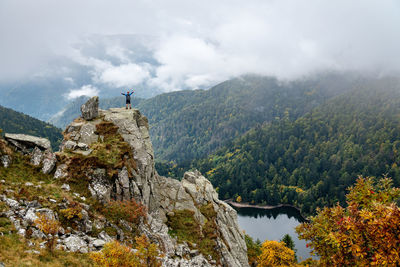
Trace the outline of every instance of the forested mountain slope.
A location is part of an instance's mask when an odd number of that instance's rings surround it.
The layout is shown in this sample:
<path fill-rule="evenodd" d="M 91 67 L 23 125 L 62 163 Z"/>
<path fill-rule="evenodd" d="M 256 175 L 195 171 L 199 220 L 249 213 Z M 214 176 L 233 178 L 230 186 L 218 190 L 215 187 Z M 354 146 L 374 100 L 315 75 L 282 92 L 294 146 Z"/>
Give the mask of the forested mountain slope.
<path fill-rule="evenodd" d="M 220 198 L 230 198 L 240 195 L 244 201 L 267 204 L 287 203 L 297 205 L 306 213 L 313 212 L 317 206 L 331 205 L 339 201 L 344 202 L 345 188 L 354 183 L 356 177 L 361 174 L 365 176 L 381 176 L 386 174 L 394 179 L 396 185 L 400 185 L 400 127 L 400 80 L 387 78 L 370 82 L 352 91 L 331 100 L 294 121 L 284 118 L 255 128 L 209 157 L 193 163 L 193 167 L 199 168 L 203 173 L 207 173 L 208 177 L 219 190 Z"/>
<path fill-rule="evenodd" d="M 0 106 L 0 128 L 3 132 L 12 133 L 19 133 L 31 135 L 48 138 L 51 141 L 53 149 L 57 149 L 59 144 L 62 139 L 61 130 L 48 123 L 39 120 L 19 112 L 15 111 L 11 109 Z"/>
<path fill-rule="evenodd" d="M 150 119 L 152 141 L 158 158 L 183 164 L 205 156 L 229 141 L 241 135 L 257 124 L 267 121 L 278 120 L 286 116 L 291 120 L 296 119 L 333 96 L 337 95 L 351 88 L 357 83 L 357 79 L 351 75 L 325 74 L 311 78 L 284 83 L 270 77 L 246 76 L 224 82 L 208 90 L 183 91 L 164 94 L 142 101 L 139 105 L 140 110 Z"/>

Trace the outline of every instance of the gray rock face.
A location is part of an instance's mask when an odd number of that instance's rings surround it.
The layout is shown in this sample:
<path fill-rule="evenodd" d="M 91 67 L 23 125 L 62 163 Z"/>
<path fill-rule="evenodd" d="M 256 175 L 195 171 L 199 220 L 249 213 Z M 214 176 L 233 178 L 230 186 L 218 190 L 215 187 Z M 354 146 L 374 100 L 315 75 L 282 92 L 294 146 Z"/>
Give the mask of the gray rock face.
<path fill-rule="evenodd" d="M 5 135 L 5 139 L 9 141 L 14 141 L 10 143 L 16 144 L 14 143 L 16 142 L 20 144 L 29 148 L 39 147 L 42 151 L 43 150 L 51 149 L 51 144 L 49 140 L 45 138 L 42 138 L 29 135 L 21 134 L 12 134 L 6 133 Z"/>
<path fill-rule="evenodd" d="M 130 189 L 129 176 L 128 171 L 126 167 L 122 167 L 124 168 L 118 173 L 118 178 L 116 181 L 116 193 L 117 199 L 122 200 L 130 200 L 131 198 Z"/>
<path fill-rule="evenodd" d="M 67 168 L 68 168 L 66 164 L 62 164 L 58 166 L 54 174 L 54 178 L 57 179 L 64 178 L 68 176 Z"/>
<path fill-rule="evenodd" d="M 91 182 L 89 186 L 89 189 L 93 197 L 99 200 L 100 202 L 105 203 L 109 202 L 110 200 L 112 188 L 107 178 L 106 171 L 105 169 L 96 169 L 93 174 L 91 178 Z"/>
<path fill-rule="evenodd" d="M 11 163 L 11 159 L 9 155 L 4 155 L 0 156 L 0 161 L 3 167 L 8 168 Z"/>
<path fill-rule="evenodd" d="M 31 157 L 31 162 L 34 166 L 38 166 L 40 165 L 42 161 L 43 155 L 42 151 L 37 147 L 35 147 L 32 152 Z"/>
<path fill-rule="evenodd" d="M 78 139 L 80 142 L 81 143 L 88 145 L 98 141 L 98 135 L 95 134 L 96 126 L 90 123 L 87 123 L 82 126 L 79 133 L 80 138 Z"/>
<path fill-rule="evenodd" d="M 150 139 L 147 118 L 140 114 L 139 110 L 136 109 L 128 110 L 120 108 L 113 108 L 106 111 L 102 111 L 101 114 L 104 115 L 104 120 L 112 122 L 119 128 L 118 132 L 123 137 L 124 141 L 128 143 L 132 149 L 135 161 L 137 164 L 137 170 L 131 169 L 134 179 L 135 185 L 132 185 L 133 189 L 136 185 L 140 191 L 140 196 L 136 196 L 148 207 L 150 200 L 151 184 L 150 182 L 155 175 L 154 158 L 154 153 Z"/>
<path fill-rule="evenodd" d="M 63 149 L 72 150 L 74 150 L 76 148 L 77 144 L 76 142 L 69 140 L 68 141 L 67 140 L 63 146 Z"/>
<path fill-rule="evenodd" d="M 100 110 L 99 115 L 102 119 L 98 118 L 94 120 L 81 122 L 76 121 L 67 127 L 68 139 L 74 143 L 74 153 L 85 151 L 86 147 L 78 144 L 83 143 L 89 147 L 94 142 L 102 142 L 104 137 L 96 135 L 96 125 L 105 121 L 111 122 L 118 127 L 117 131 L 126 143 L 131 147 L 133 158 L 129 158 L 113 177 L 108 177 L 106 169 L 95 166 L 87 171 L 87 178 L 89 182 L 89 189 L 93 197 L 105 204 L 112 199 L 127 200 L 133 198 L 147 206 L 148 213 L 147 224 L 140 224 L 139 232 L 144 234 L 152 241 L 158 243 L 163 252 L 166 256 L 162 266 L 211 266 L 216 264 L 205 255 L 201 255 L 198 250 L 189 248 L 187 244 L 180 244 L 168 234 L 167 214 L 171 214 L 176 210 L 194 210 L 194 217 L 200 224 L 204 224 L 207 219 L 200 211 L 200 207 L 204 205 L 211 205 L 216 214 L 215 221 L 217 228 L 218 236 L 215 240 L 221 257 L 221 265 L 231 267 L 248 266 L 246 247 L 243 234 L 238 227 L 236 211 L 228 205 L 218 199 L 218 195 L 209 181 L 198 172 L 186 172 L 182 181 L 158 176 L 154 166 L 154 153 L 150 139 L 147 119 L 136 109 L 129 110 L 118 108 L 105 111 Z M 55 177 L 65 173 L 68 168 L 61 165 L 57 168 Z M 99 240 L 109 241 L 110 237 L 103 231 L 99 236 Z M 115 228 L 118 233 L 119 239 L 123 240 L 123 233 L 120 228 Z M 102 241 L 92 242 L 89 246 L 100 247 Z M 98 230 L 99 221 L 94 219 L 91 225 Z"/>
<path fill-rule="evenodd" d="M 68 250 L 72 252 L 76 252 L 87 253 L 88 251 L 87 243 L 81 238 L 79 236 L 75 235 L 72 235 L 70 236 L 64 240 L 64 243 Z"/>
<path fill-rule="evenodd" d="M 93 96 L 95 97 L 90 98 L 86 103 L 81 106 L 81 110 L 82 116 L 85 120 L 92 120 L 97 117 L 98 117 L 98 112 L 99 100 L 98 96 Z"/>
<path fill-rule="evenodd" d="M 42 171 L 44 174 L 48 174 L 52 172 L 56 164 L 56 155 L 52 152 L 48 150 L 46 150 L 43 155 L 43 159 L 42 163 L 43 163 Z"/>

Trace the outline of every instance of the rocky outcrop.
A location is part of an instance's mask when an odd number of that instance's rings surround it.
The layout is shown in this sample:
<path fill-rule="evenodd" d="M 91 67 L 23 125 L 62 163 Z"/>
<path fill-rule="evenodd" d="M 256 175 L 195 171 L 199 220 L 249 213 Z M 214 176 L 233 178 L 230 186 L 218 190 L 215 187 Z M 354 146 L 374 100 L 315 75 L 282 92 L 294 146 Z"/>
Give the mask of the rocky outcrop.
<path fill-rule="evenodd" d="M 10 163 L 11 165 L 11 157 L 8 155 L 4 155 L 0 156 L 0 161 L 2 166 L 6 168 L 9 167 Z"/>
<path fill-rule="evenodd" d="M 91 120 L 97 117 L 98 117 L 98 112 L 99 100 L 98 96 L 91 97 L 86 103 L 81 106 L 81 108 L 82 118 L 86 120 Z"/>
<path fill-rule="evenodd" d="M 44 174 L 48 174 L 52 172 L 54 170 L 56 163 L 56 155 L 50 151 L 48 150 L 47 150 L 43 153 L 43 157 L 42 164 L 43 164 L 42 171 Z"/>
<path fill-rule="evenodd" d="M 24 150 L 37 147 L 42 150 L 46 150 L 51 149 L 51 144 L 49 140 L 45 138 L 42 138 L 29 135 L 21 134 L 14 134 L 6 133 L 5 135 L 5 139 L 15 146 L 15 147 L 19 149 Z"/>
<path fill-rule="evenodd" d="M 142 222 L 139 227 L 139 231 L 144 234 L 153 242 L 158 243 L 165 255 L 163 266 L 206 266 L 210 265 L 231 266 L 248 266 L 246 247 L 243 234 L 238 227 L 236 211 L 228 205 L 218 199 L 218 195 L 209 181 L 197 171 L 186 173 L 181 181 L 159 176 L 155 170 L 154 161 L 154 154 L 149 134 L 148 119 L 135 109 L 130 110 L 115 108 L 108 110 L 99 110 L 98 116 L 86 116 L 87 120 L 77 119 L 68 126 L 64 133 L 65 139 L 61 146 L 60 163 L 55 173 L 55 178 L 64 179 L 71 177 L 76 178 L 78 173 L 84 179 L 88 181 L 88 189 L 93 197 L 105 204 L 112 199 L 119 200 L 127 200 L 133 198 L 142 203 L 147 207 L 148 214 L 147 223 Z M 212 227 L 213 236 L 210 242 L 214 242 L 215 253 L 214 258 L 209 255 L 203 255 L 195 245 L 184 242 L 178 242 L 177 238 L 169 235 L 169 220 L 179 211 L 189 211 L 197 221 L 200 233 L 203 227 Z M 86 110 L 95 99 L 91 99 L 81 110 Z M 84 166 L 83 170 L 76 170 L 80 166 Z M 106 153 L 106 158 L 101 157 Z M 118 233 L 120 239 L 122 234 Z"/>
<path fill-rule="evenodd" d="M 44 240 L 47 239 L 45 234 L 38 228 L 35 222 L 38 218 L 38 214 L 44 214 L 48 219 L 55 220 L 53 219 L 59 220 L 57 213 L 51 209 L 42 207 L 42 205 L 36 200 L 32 201 L 18 200 L 13 199 L 0 194 L 0 201 L 4 202 L 9 208 L 7 212 L 0 212 L 0 217 L 5 216 L 10 220 L 18 234 L 27 238 L 36 238 Z M 90 218 L 88 211 L 90 207 L 87 205 L 82 204 L 81 219 L 73 221 L 78 227 L 77 231 L 68 227 L 65 230 L 62 226 L 56 235 L 57 243 L 57 248 L 73 252 L 78 252 L 85 253 L 98 250 L 102 248 L 106 242 L 108 242 L 113 239 L 110 237 L 103 231 L 95 237 L 90 235 L 94 226 L 92 222 L 93 218 Z M 58 203 L 58 207 L 67 208 L 70 204 L 68 200 L 64 199 L 62 203 Z M 106 221 L 105 221 L 101 227 L 112 225 Z"/>
<path fill-rule="evenodd" d="M 30 154 L 31 160 L 31 165 L 38 166 L 42 165 L 42 173 L 48 174 L 52 172 L 56 164 L 56 157 L 51 148 L 51 144 L 49 140 L 45 138 L 41 138 L 33 136 L 22 134 L 10 134 L 6 133 L 5 138 L 16 150 L 25 154 Z M 1 157 L 2 162 L 4 167 L 7 167 L 10 163 L 10 157 L 6 155 Z"/>

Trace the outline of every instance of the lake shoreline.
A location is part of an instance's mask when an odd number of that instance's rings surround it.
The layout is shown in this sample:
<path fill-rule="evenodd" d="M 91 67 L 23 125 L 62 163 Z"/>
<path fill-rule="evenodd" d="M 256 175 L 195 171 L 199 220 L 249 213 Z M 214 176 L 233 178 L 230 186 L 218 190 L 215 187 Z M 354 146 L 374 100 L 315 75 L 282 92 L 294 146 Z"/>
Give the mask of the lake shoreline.
<path fill-rule="evenodd" d="M 297 210 L 302 218 L 306 221 L 308 220 L 301 214 L 301 210 L 297 207 L 289 204 L 268 205 L 256 205 L 245 202 L 241 203 L 235 202 L 231 199 L 226 199 L 228 200 L 224 200 L 224 202 L 234 207 L 239 208 L 252 208 L 268 210 L 285 207 L 293 208 Z"/>

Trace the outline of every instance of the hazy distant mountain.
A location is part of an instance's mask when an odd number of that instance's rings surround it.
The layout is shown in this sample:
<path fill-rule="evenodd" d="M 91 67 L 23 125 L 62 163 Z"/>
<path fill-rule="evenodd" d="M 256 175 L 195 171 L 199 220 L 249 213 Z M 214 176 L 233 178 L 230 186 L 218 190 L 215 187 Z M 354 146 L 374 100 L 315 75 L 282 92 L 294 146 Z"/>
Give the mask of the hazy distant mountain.
<path fill-rule="evenodd" d="M 151 127 L 150 131 L 154 149 L 158 159 L 179 162 L 189 162 L 193 159 L 200 158 L 246 132 L 257 124 L 276 120 L 286 116 L 294 120 L 330 98 L 349 90 L 358 83 L 358 76 L 350 74 L 324 74 L 305 79 L 284 83 L 270 77 L 250 76 L 245 76 L 224 82 L 208 90 L 188 90 L 162 94 L 145 100 L 135 99 L 133 105 L 149 118 Z M 63 127 L 80 113 L 79 107 L 87 98 L 81 97 L 65 108 L 64 112 L 52 118 L 51 122 L 59 127 Z M 106 108 L 124 106 L 124 97 L 118 97 L 110 99 L 100 98 L 100 108 Z"/>
<path fill-rule="evenodd" d="M 145 35 L 93 35 L 74 45 L 75 55 L 56 56 L 49 62 L 44 63 L 43 70 L 33 77 L 26 78 L 15 81 L 0 81 L 0 105 L 25 113 L 42 120 L 48 121 L 56 114 L 61 111 L 74 100 L 68 98 L 68 93 L 72 90 L 79 90 L 82 86 L 89 85 L 98 90 L 100 98 L 108 98 L 120 95 L 120 92 L 127 90 L 126 86 L 120 85 L 114 83 L 101 80 L 97 71 L 106 64 L 110 66 L 119 66 L 131 61 L 142 66 L 155 66 L 158 64 L 153 55 L 152 45 L 154 37 Z M 161 93 L 160 89 L 148 84 L 140 83 L 133 88 L 137 96 L 143 98 L 151 97 Z M 120 52 L 125 50 L 130 52 L 124 53 Z M 124 73 L 125 76 L 129 76 L 129 73 Z M 133 71 L 132 75 L 136 75 Z"/>

